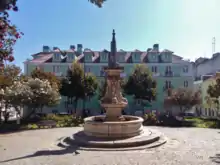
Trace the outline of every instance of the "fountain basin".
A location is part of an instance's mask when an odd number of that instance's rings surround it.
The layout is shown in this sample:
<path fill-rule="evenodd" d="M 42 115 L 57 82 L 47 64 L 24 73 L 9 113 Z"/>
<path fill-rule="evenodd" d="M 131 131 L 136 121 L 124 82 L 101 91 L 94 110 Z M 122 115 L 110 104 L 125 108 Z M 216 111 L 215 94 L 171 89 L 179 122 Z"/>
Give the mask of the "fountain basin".
<path fill-rule="evenodd" d="M 109 138 L 127 138 L 137 136 L 143 133 L 143 126 L 142 124 L 143 120 L 141 117 L 125 115 L 123 117 L 124 121 L 104 121 L 106 116 L 102 115 L 98 116 L 94 116 L 90 117 L 84 119 L 85 124 L 84 125 L 84 133 L 88 136 L 98 137 Z M 101 120 L 96 120 L 99 119 Z"/>

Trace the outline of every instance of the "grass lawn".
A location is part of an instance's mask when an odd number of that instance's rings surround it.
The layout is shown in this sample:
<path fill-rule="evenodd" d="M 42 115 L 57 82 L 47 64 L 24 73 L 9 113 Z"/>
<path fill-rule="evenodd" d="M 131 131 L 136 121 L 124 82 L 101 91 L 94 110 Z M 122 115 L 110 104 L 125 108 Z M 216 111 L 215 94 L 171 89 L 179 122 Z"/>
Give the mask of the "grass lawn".
<path fill-rule="evenodd" d="M 21 123 L 20 125 L 16 124 L 16 121 L 10 121 L 7 123 L 0 124 L 0 133 L 5 133 L 17 131 L 33 129 L 45 129 L 50 128 L 65 127 L 69 127 L 80 126 L 83 122 L 84 121 L 80 118 L 74 117 L 71 115 L 46 115 L 48 116 L 38 118 L 37 120 L 27 121 L 21 121 Z"/>
<path fill-rule="evenodd" d="M 197 118 L 199 117 L 187 118 L 186 116 L 185 121 L 187 121 L 192 123 L 192 126 L 200 128 L 220 128 L 220 121 L 216 119 L 207 119 Z"/>

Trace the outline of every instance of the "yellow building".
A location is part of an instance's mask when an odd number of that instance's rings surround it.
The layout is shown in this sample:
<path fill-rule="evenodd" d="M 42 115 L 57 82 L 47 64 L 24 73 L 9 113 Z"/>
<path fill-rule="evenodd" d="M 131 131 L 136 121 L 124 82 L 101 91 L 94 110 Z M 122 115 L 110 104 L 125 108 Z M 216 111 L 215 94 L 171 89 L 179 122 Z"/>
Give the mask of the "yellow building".
<path fill-rule="evenodd" d="M 200 109 L 201 115 L 209 117 L 217 117 L 218 115 L 218 111 L 219 111 L 216 106 L 212 101 L 207 92 L 209 86 L 215 84 L 216 82 L 216 78 L 219 77 L 220 79 L 220 73 L 215 73 L 217 74 L 203 81 L 202 80 L 200 81 L 194 82 L 194 90 L 199 90 L 197 89 L 201 90 L 202 99 L 202 103 L 200 107 Z"/>

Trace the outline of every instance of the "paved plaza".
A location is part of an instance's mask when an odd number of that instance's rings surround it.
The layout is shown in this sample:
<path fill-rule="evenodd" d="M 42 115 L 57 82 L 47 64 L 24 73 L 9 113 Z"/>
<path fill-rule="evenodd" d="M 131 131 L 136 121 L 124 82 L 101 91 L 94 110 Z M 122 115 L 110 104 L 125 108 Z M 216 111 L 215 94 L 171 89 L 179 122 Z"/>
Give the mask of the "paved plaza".
<path fill-rule="evenodd" d="M 83 128 L 65 128 L 41 130 L 28 131 L 4 135 L 0 135 L 0 164 L 3 165 L 73 165 L 203 165 L 220 164 L 220 130 L 195 128 L 173 128 L 151 127 L 150 128 L 159 130 L 169 138 L 167 143 L 159 148 L 137 151 L 126 151 L 122 152 L 118 151 L 82 151 L 75 148 L 63 149 L 57 146 L 56 143 L 62 137 L 67 136 Z"/>

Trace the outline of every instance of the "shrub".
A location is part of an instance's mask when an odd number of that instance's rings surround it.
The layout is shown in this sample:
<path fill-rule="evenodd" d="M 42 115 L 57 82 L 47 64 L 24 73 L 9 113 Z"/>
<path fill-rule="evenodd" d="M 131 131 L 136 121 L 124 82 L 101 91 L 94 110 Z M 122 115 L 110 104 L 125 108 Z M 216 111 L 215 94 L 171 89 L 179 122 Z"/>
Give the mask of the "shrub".
<path fill-rule="evenodd" d="M 157 123 L 157 118 L 155 114 L 153 113 L 147 113 L 149 114 L 145 114 L 143 118 L 144 118 L 144 120 L 143 124 L 146 125 L 156 125 Z"/>
<path fill-rule="evenodd" d="M 175 116 L 166 114 L 162 114 L 158 116 L 158 119 L 159 125 L 163 126 L 178 127 L 182 126 L 182 121 L 177 120 Z"/>
<path fill-rule="evenodd" d="M 83 119 L 75 116 L 69 115 L 59 115 L 49 114 L 51 115 L 46 115 L 48 116 L 41 118 L 44 120 L 51 120 L 56 121 L 58 127 L 69 127 L 78 126 L 83 123 Z"/>

